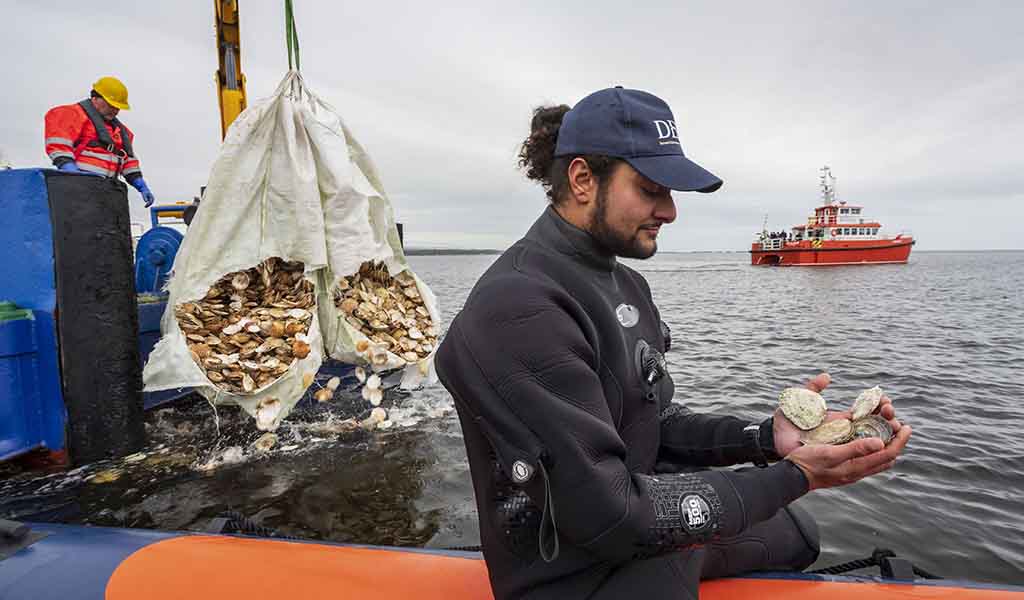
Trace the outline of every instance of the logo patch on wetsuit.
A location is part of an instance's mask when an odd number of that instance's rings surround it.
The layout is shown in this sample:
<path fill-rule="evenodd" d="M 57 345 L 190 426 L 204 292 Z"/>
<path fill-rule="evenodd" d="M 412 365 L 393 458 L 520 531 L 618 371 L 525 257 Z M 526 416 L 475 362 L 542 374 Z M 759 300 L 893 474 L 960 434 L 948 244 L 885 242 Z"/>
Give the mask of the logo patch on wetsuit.
<path fill-rule="evenodd" d="M 527 481 L 532 477 L 533 469 L 526 462 L 517 460 L 512 464 L 512 478 L 517 483 L 523 483 Z"/>
<path fill-rule="evenodd" d="M 710 522 L 711 517 L 709 504 L 700 494 L 686 494 L 680 501 L 680 511 L 682 523 L 685 529 L 691 533 L 697 533 L 704 529 Z"/>
<path fill-rule="evenodd" d="M 619 322 L 624 328 L 630 328 L 636 325 L 639 320 L 639 312 L 637 308 L 631 305 L 623 303 L 616 308 L 616 315 Z"/>

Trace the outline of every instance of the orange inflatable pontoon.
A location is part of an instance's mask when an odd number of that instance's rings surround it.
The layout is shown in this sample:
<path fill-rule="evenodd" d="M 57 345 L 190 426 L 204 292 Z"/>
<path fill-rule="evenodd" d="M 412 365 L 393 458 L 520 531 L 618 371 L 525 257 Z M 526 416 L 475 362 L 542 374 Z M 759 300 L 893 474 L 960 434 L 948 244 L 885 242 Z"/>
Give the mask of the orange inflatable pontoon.
<path fill-rule="evenodd" d="M 33 526 L 27 542 L 12 552 L 0 543 L 0 598 L 43 600 L 95 599 L 114 600 L 350 599 L 488 600 L 492 598 L 485 565 L 479 553 L 344 545 L 237 536 L 163 532 L 47 524 Z M 877 577 L 771 573 L 703 582 L 699 596 L 704 600 L 755 598 L 762 600 L 868 600 L 884 598 L 943 600 L 1024 600 L 1024 587 L 941 580 L 888 581 Z M 33 542 L 30 537 L 46 536 Z"/>

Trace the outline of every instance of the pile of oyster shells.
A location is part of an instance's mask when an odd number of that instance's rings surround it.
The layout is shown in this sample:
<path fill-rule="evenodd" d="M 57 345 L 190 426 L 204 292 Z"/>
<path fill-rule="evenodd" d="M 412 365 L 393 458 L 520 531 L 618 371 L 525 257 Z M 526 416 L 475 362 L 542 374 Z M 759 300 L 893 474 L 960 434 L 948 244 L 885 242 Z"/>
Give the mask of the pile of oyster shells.
<path fill-rule="evenodd" d="M 783 415 L 801 430 L 801 442 L 808 445 L 819 444 L 839 445 L 857 439 L 874 437 L 880 439 L 887 445 L 893 437 L 894 432 L 887 420 L 873 413 L 880 403 L 884 392 L 878 385 L 861 392 L 851 407 L 851 418 L 842 418 L 826 421 L 827 407 L 824 398 L 819 394 L 805 388 L 788 387 L 780 394 L 779 402 Z"/>
<path fill-rule="evenodd" d="M 306 336 L 312 321 L 315 300 L 313 284 L 303 277 L 304 265 L 300 262 L 288 262 L 272 256 L 253 268 L 226 274 L 211 287 L 205 297 L 197 301 L 180 303 L 173 309 L 179 326 L 185 335 L 192 358 L 216 387 L 237 394 L 251 393 L 270 384 L 285 374 L 295 360 L 305 358 L 311 350 Z"/>
<path fill-rule="evenodd" d="M 428 356 L 437 345 L 437 330 L 421 297 L 414 278 L 408 271 L 403 271 L 394 277 L 390 276 L 385 266 L 381 263 L 365 262 L 354 275 L 341 278 L 334 290 L 335 305 L 343 312 L 348 323 L 365 335 L 371 341 L 357 344 L 357 352 L 366 355 L 372 367 L 380 367 L 387 363 L 387 352 L 397 355 L 409 363 L 414 363 Z"/>

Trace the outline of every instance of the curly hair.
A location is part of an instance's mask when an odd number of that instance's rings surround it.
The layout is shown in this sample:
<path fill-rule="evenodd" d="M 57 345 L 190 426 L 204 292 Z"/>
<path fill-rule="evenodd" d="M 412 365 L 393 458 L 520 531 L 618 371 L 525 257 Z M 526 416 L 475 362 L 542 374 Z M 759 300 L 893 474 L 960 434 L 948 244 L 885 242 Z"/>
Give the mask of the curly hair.
<path fill-rule="evenodd" d="M 587 162 L 599 185 L 603 184 L 607 176 L 620 159 L 601 155 L 582 155 L 554 157 L 559 129 L 565 114 L 570 110 L 569 106 L 563 104 L 555 106 L 540 106 L 533 111 L 530 136 L 522 143 L 519 153 L 518 166 L 524 170 L 527 178 L 539 182 L 543 187 L 550 202 L 556 205 L 565 199 L 568 188 L 567 166 L 576 158 L 582 158 Z"/>

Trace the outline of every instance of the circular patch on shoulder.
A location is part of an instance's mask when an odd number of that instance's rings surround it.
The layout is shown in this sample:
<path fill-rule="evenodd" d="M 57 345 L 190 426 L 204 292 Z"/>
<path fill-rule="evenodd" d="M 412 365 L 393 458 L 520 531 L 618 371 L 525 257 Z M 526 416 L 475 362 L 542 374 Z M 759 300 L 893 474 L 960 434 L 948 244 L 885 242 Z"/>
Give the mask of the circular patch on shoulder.
<path fill-rule="evenodd" d="M 626 328 L 630 328 L 636 325 L 639 320 L 639 312 L 637 308 L 629 304 L 623 303 L 616 308 L 616 317 L 621 325 Z"/>
<path fill-rule="evenodd" d="M 517 483 L 524 483 L 532 477 L 533 471 L 532 467 L 524 461 L 518 460 L 512 464 L 512 478 Z"/>
<path fill-rule="evenodd" d="M 709 525 L 711 521 L 711 513 L 709 505 L 705 498 L 701 494 L 691 493 L 683 496 L 680 501 L 680 511 L 682 524 L 687 531 L 691 533 L 698 533 L 706 529 Z"/>

